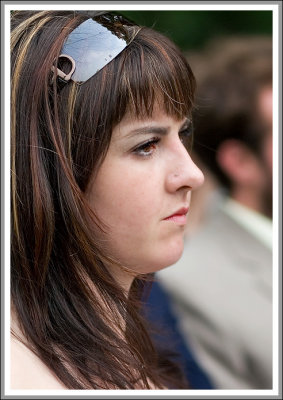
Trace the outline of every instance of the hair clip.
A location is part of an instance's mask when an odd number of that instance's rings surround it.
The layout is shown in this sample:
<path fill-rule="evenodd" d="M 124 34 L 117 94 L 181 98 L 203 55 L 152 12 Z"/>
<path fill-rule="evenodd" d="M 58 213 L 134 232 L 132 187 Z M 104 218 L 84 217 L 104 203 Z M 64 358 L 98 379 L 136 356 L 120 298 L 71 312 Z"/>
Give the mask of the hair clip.
<path fill-rule="evenodd" d="M 76 66 L 75 61 L 70 55 L 65 54 L 61 54 L 60 56 L 59 54 L 58 61 L 60 57 L 61 58 L 68 59 L 70 62 L 72 66 L 70 72 L 66 73 L 57 67 L 57 68 L 53 65 L 51 68 L 52 73 L 53 71 L 53 75 L 51 79 L 51 83 L 52 83 L 55 75 L 55 69 L 57 72 L 57 77 L 58 77 L 66 83 L 70 80 L 72 76 L 75 71 Z"/>
<path fill-rule="evenodd" d="M 82 84 L 94 75 L 117 56 L 133 40 L 137 33 L 141 28 L 121 16 L 115 14 L 102 12 L 96 12 L 96 16 L 88 19 L 83 22 L 74 29 L 65 40 L 62 51 L 59 57 L 66 58 L 72 63 L 72 70 L 68 73 L 64 73 L 61 69 L 57 67 L 57 74 L 65 83 L 71 80 L 78 84 Z M 51 71 L 55 72 L 55 67 L 53 66 Z"/>

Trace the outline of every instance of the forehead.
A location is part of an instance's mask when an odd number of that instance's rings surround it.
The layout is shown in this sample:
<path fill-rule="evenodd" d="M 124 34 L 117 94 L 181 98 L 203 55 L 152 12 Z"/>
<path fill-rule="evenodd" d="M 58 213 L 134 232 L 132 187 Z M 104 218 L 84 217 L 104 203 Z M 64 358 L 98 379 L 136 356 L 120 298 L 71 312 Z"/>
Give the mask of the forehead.
<path fill-rule="evenodd" d="M 145 124 L 149 122 L 153 123 L 160 123 L 165 124 L 170 121 L 175 122 L 181 122 L 187 119 L 187 116 L 182 117 L 178 117 L 175 115 L 171 115 L 167 112 L 163 103 L 159 101 L 155 101 L 151 113 L 147 114 L 143 113 L 137 115 L 130 109 L 128 109 L 124 116 L 118 125 L 120 126 L 132 126 Z"/>
<path fill-rule="evenodd" d="M 176 121 L 166 114 L 158 114 L 158 116 L 154 116 L 143 119 L 130 118 L 123 120 L 113 129 L 112 134 L 111 143 L 128 141 L 137 140 L 138 137 L 143 138 L 149 137 L 150 135 L 154 135 L 163 136 L 167 134 L 176 130 L 180 130 L 181 126 L 185 123 L 186 120 Z"/>

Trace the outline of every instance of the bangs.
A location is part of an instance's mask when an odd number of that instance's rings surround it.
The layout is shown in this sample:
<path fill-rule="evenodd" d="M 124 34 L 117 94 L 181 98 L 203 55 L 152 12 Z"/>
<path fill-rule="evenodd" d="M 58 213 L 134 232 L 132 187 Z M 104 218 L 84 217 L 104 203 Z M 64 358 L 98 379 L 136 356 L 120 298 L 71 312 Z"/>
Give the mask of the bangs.
<path fill-rule="evenodd" d="M 195 87 L 195 78 L 187 61 L 180 51 L 171 41 L 161 34 L 148 28 L 142 28 L 131 43 L 115 58 L 86 82 L 74 91 L 75 95 L 72 94 L 72 85 L 67 85 L 60 91 L 60 105 L 62 112 L 58 115 L 64 115 L 66 107 L 70 110 L 67 114 L 71 120 L 67 125 L 71 139 L 71 144 L 73 161 L 76 166 L 76 180 L 82 189 L 86 187 L 91 171 L 103 161 L 109 146 L 113 129 L 123 118 L 128 112 L 135 118 L 151 117 L 156 104 L 169 116 L 177 120 L 192 117 Z"/>
<path fill-rule="evenodd" d="M 117 112 L 115 122 L 120 121 L 127 111 L 139 118 L 152 115 L 154 105 L 157 101 L 163 110 L 169 115 L 177 119 L 181 119 L 192 115 L 195 87 L 195 79 L 190 67 L 186 60 L 177 47 L 164 36 L 148 28 L 143 28 L 138 34 L 135 39 L 124 51 L 116 61 L 118 72 L 116 76 L 117 80 L 116 93 L 117 97 L 116 108 Z"/>

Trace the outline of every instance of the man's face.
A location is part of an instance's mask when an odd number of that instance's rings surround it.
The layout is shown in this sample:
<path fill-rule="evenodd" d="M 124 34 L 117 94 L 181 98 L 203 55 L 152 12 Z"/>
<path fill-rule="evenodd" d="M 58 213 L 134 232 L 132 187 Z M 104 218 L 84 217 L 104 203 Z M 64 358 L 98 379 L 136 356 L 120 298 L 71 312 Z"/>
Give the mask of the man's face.
<path fill-rule="evenodd" d="M 263 193 L 264 199 L 265 214 L 272 216 L 272 186 L 273 164 L 273 143 L 272 126 L 273 118 L 272 95 L 272 87 L 267 86 L 260 93 L 259 97 L 258 106 L 259 112 L 262 118 L 265 127 L 266 127 L 262 143 L 262 155 L 261 159 L 263 174 Z"/>

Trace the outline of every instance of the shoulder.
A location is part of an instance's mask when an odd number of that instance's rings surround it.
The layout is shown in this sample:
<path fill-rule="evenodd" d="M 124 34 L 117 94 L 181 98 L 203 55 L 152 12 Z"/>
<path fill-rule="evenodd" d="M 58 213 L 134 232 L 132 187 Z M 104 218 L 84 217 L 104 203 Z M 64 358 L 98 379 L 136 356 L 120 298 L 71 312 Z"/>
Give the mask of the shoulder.
<path fill-rule="evenodd" d="M 57 379 L 43 362 L 26 346 L 11 335 L 10 362 L 10 369 L 11 389 L 33 389 L 31 390 L 41 389 L 45 390 L 52 389 L 56 390 L 61 389 L 66 389 L 66 387 Z"/>

